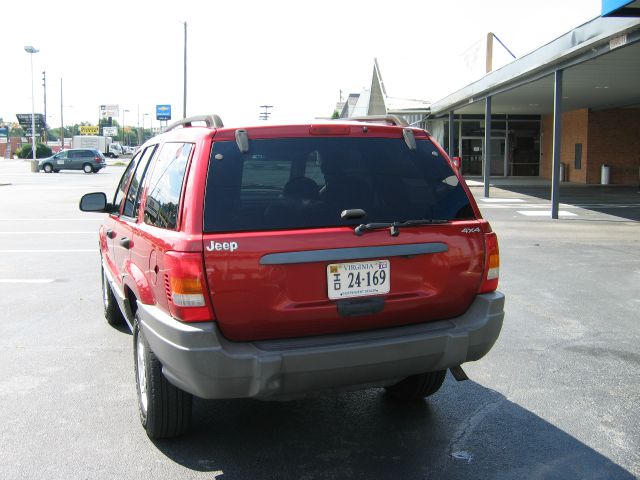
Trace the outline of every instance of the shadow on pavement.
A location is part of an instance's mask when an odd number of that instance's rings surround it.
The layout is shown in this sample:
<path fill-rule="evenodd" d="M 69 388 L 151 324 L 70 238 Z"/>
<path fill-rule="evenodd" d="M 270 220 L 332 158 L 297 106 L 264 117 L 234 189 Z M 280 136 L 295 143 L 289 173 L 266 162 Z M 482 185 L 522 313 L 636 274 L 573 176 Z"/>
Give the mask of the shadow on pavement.
<path fill-rule="evenodd" d="M 405 404 L 392 401 L 379 389 L 331 395 L 282 403 L 247 400 L 217 401 L 196 400 L 194 404 L 194 425 L 190 435 L 181 439 L 155 442 L 160 451 L 176 462 L 191 470 L 211 473 L 216 479 L 337 479 L 350 478 L 383 479 L 445 478 L 468 479 L 486 478 L 633 479 L 633 475 L 593 449 L 527 410 L 509 401 L 501 394 L 470 381 L 458 384 L 449 376 L 441 391 L 429 400 L 415 404 Z"/>
<path fill-rule="evenodd" d="M 623 187 L 619 186 L 613 187 L 601 186 L 561 185 L 560 190 L 560 203 L 575 205 L 585 209 L 634 221 L 640 221 L 640 189 L 636 187 Z M 551 200 L 551 187 L 529 186 L 518 186 L 502 185 L 496 188 L 522 195 L 534 197 L 549 201 Z"/>

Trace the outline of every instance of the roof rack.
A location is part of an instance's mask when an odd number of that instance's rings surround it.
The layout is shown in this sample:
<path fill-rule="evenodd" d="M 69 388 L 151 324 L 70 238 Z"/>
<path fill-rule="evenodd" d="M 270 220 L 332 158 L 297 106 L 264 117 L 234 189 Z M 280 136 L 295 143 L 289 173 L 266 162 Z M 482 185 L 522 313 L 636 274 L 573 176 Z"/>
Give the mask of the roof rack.
<path fill-rule="evenodd" d="M 204 115 L 194 116 L 182 119 L 173 123 L 166 128 L 165 128 L 164 132 L 166 132 L 179 127 L 186 128 L 194 126 L 193 123 L 200 122 L 204 122 L 207 128 L 220 128 L 225 127 L 219 115 L 211 114 L 213 115 Z"/>
<path fill-rule="evenodd" d="M 400 126 L 404 127 L 409 126 L 409 123 L 404 119 L 396 115 L 369 115 L 365 116 L 350 117 L 345 119 L 336 119 L 339 120 L 358 121 L 362 122 L 375 123 L 383 123 L 389 125 Z"/>

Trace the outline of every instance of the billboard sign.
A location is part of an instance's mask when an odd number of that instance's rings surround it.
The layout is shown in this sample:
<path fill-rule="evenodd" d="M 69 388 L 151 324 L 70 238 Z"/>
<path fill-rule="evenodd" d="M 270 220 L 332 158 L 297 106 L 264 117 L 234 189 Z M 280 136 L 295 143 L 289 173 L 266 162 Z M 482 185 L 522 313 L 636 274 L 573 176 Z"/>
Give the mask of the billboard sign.
<path fill-rule="evenodd" d="M 171 120 L 171 105 L 156 105 L 156 119 L 160 121 L 165 120 Z"/>
<path fill-rule="evenodd" d="M 97 126 L 93 126 L 83 125 L 79 127 L 81 136 L 82 135 L 99 135 L 99 127 Z"/>
<path fill-rule="evenodd" d="M 119 116 L 119 105 L 117 104 L 113 104 L 109 105 L 100 105 L 100 117 L 102 118 L 117 117 Z"/>
<path fill-rule="evenodd" d="M 636 11 L 636 7 L 630 4 L 634 3 L 633 0 L 602 0 L 601 7 L 601 16 L 621 17 L 628 16 L 630 17 L 637 16 L 638 12 Z"/>
<path fill-rule="evenodd" d="M 112 127 L 114 126 L 110 127 L 103 127 L 103 135 L 106 136 L 114 136 L 114 137 L 118 135 L 118 127 Z"/>

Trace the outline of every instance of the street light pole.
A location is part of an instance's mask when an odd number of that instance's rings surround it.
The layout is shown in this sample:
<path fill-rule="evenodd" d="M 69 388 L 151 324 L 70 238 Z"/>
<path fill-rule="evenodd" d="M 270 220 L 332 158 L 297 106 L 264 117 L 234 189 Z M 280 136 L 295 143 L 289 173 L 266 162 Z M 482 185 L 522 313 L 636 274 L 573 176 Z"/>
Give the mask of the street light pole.
<path fill-rule="evenodd" d="M 36 151 L 35 128 L 35 117 L 34 94 L 34 90 L 33 67 L 33 54 L 40 51 L 32 46 L 25 46 L 24 48 L 26 52 L 30 54 L 31 72 L 31 94 L 32 100 L 32 158 L 35 162 L 36 158 Z"/>
<path fill-rule="evenodd" d="M 44 138 L 45 144 L 48 140 L 47 121 L 47 98 L 46 91 L 47 93 L 46 84 L 46 71 L 42 71 L 43 76 L 43 80 L 44 98 Z"/>
<path fill-rule="evenodd" d="M 146 142 L 145 141 L 145 127 L 144 129 L 145 121 L 145 117 L 150 115 L 148 114 L 150 113 L 143 113 L 142 120 L 142 143 Z"/>
<path fill-rule="evenodd" d="M 130 111 L 127 109 L 123 109 L 123 119 L 122 128 L 123 136 L 122 134 L 123 144 L 126 146 L 128 142 L 127 141 L 128 139 L 124 136 L 126 135 L 125 122 L 125 113 Z"/>

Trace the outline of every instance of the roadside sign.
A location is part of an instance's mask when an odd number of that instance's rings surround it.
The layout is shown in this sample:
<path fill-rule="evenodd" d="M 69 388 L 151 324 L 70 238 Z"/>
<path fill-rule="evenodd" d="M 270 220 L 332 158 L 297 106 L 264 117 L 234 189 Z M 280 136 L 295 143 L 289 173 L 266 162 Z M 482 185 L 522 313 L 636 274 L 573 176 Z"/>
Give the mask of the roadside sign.
<path fill-rule="evenodd" d="M 80 126 L 80 134 L 83 135 L 99 135 L 99 127 L 97 126 L 88 126 L 84 125 L 86 126 Z"/>
<path fill-rule="evenodd" d="M 22 129 L 31 131 L 32 121 L 32 114 L 15 114 Z M 35 119 L 35 127 L 38 134 L 43 132 L 45 123 L 43 114 L 35 114 L 34 121 Z M 28 134 L 31 135 L 31 133 Z"/>
<path fill-rule="evenodd" d="M 156 119 L 159 120 L 171 120 L 171 105 L 156 105 Z"/>
<path fill-rule="evenodd" d="M 8 128 L 6 127 L 0 127 L 0 139 L 9 137 L 8 136 Z"/>
<path fill-rule="evenodd" d="M 117 104 L 112 104 L 108 105 L 100 105 L 100 114 L 101 118 L 118 117 L 119 115 L 119 105 Z"/>
<path fill-rule="evenodd" d="M 106 136 L 114 136 L 114 137 L 118 135 L 118 127 L 112 127 L 114 126 L 110 127 L 103 127 L 103 135 Z"/>

